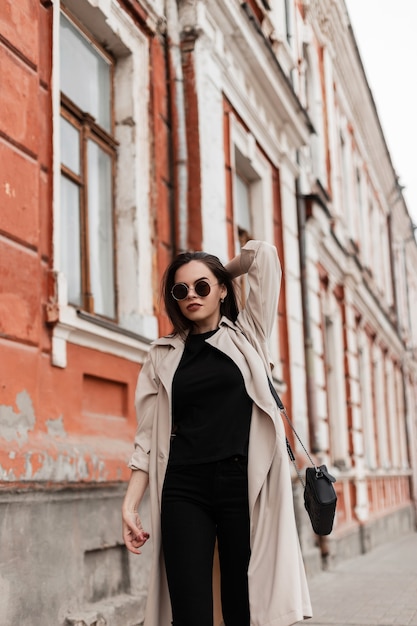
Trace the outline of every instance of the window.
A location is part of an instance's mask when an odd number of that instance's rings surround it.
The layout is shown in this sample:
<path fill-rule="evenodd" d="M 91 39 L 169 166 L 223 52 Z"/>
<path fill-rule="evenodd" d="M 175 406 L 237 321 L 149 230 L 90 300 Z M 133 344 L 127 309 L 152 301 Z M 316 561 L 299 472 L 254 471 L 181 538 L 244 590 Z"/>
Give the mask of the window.
<path fill-rule="evenodd" d="M 116 315 L 114 242 L 114 176 L 117 144 L 113 136 L 113 106 L 112 97 L 113 61 L 91 38 L 63 13 L 61 13 L 60 30 L 60 66 L 61 110 L 60 135 L 61 157 L 61 190 L 60 205 L 61 234 L 60 261 L 62 272 L 66 275 L 69 303 L 91 313 L 113 319 Z"/>
<path fill-rule="evenodd" d="M 291 10 L 292 8 L 290 0 L 284 0 L 285 16 L 286 38 L 289 45 L 291 45 L 293 33 L 292 35 L 292 17 Z"/>
<path fill-rule="evenodd" d="M 358 358 L 359 372 L 359 377 L 361 392 L 361 412 L 364 443 L 364 453 L 366 466 L 371 469 L 376 469 L 375 433 L 374 412 L 374 403 L 372 385 L 372 376 L 370 354 L 370 340 L 362 329 L 358 330 L 359 338 Z"/>
<path fill-rule="evenodd" d="M 274 214 L 278 212 L 278 206 L 275 205 L 273 168 L 253 136 L 234 115 L 230 115 L 230 132 L 232 183 L 233 188 L 230 195 L 233 199 L 234 251 L 238 250 L 250 239 L 260 239 L 274 242 L 273 228 Z M 282 367 L 279 350 L 278 323 L 273 329 L 270 342 L 271 357 L 276 366 L 273 374 L 277 380 L 282 378 Z M 243 277 L 241 281 L 241 291 L 244 298 L 248 288 L 247 278 Z"/>
<path fill-rule="evenodd" d="M 351 211 L 350 194 L 350 174 L 349 163 L 348 146 L 342 133 L 340 133 L 341 168 L 341 205 L 342 211 L 348 220 L 350 220 Z M 349 235 L 351 234 L 350 221 L 349 223 Z"/>
<path fill-rule="evenodd" d="M 306 107 L 316 132 L 311 135 L 310 142 L 310 148 L 311 170 L 315 180 L 319 180 L 325 189 L 328 185 L 325 156 L 325 135 L 323 115 L 323 104 L 322 93 L 320 63 L 318 52 L 314 46 L 304 44 L 303 48 L 304 56 L 304 72 L 305 92 L 304 96 L 306 103 Z"/>
<path fill-rule="evenodd" d="M 262 215 L 260 209 L 267 201 L 269 211 L 271 211 L 272 195 L 266 186 L 272 184 L 270 168 L 267 163 L 262 161 L 261 155 L 250 141 L 249 153 L 244 151 L 244 147 L 235 145 L 234 151 L 234 220 L 237 227 L 240 247 L 244 245 L 249 239 L 254 238 L 265 229 L 266 215 Z"/>
<path fill-rule="evenodd" d="M 374 342 L 373 347 L 373 371 L 374 391 L 376 415 L 377 447 L 378 466 L 387 469 L 391 466 L 390 465 L 388 443 L 387 420 L 387 410 L 385 392 L 386 387 L 385 366 L 385 356 L 379 345 Z"/>
<path fill-rule="evenodd" d="M 154 296 L 152 286 L 152 244 L 150 210 L 150 139 L 149 135 L 150 89 L 150 34 L 121 9 L 117 0 L 98 3 L 94 0 L 61 0 L 62 13 L 54 12 L 53 37 L 59 44 L 53 67 L 55 79 L 52 84 L 54 141 L 53 162 L 53 256 L 54 288 L 50 298 L 59 304 L 59 320 L 53 325 L 52 362 L 56 367 L 67 367 L 67 343 L 96 349 L 142 363 L 150 341 L 158 336 L 158 321 L 154 311 Z"/>
<path fill-rule="evenodd" d="M 346 399 L 344 361 L 343 342 L 343 331 L 341 311 L 338 305 L 334 300 L 331 305 L 333 309 L 331 314 L 325 316 L 324 333 L 326 373 L 331 444 L 331 453 L 333 464 L 343 470 L 348 468 L 349 464 L 348 453 Z"/>
<path fill-rule="evenodd" d="M 236 206 L 237 222 L 240 244 L 242 245 L 251 237 L 252 229 L 251 206 L 251 195 L 250 182 L 244 177 L 237 172 L 236 171 L 235 176 Z"/>

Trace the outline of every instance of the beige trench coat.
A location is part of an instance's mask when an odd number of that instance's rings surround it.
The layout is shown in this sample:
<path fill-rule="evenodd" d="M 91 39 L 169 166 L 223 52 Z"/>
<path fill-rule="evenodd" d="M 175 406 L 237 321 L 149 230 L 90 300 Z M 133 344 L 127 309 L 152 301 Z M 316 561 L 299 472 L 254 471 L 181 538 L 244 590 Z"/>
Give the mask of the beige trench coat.
<path fill-rule="evenodd" d="M 281 272 L 275 247 L 262 242 L 249 241 L 242 250 L 241 259 L 242 270 L 248 273 L 250 291 L 246 303 L 235 324 L 225 317 L 221 319 L 220 330 L 206 341 L 230 357 L 241 370 L 248 394 L 253 400 L 249 447 L 248 472 L 251 531 L 251 555 L 248 572 L 251 626 L 289 626 L 312 615 L 309 595 L 295 522 L 290 471 L 283 424 L 268 385 L 266 373 L 271 366 L 266 343 L 276 321 Z M 170 626 L 172 618 L 160 538 L 160 514 L 161 496 L 170 447 L 171 423 L 171 392 L 172 380 L 183 353 L 184 341 L 178 336 L 160 338 L 153 345 L 139 376 L 136 398 L 138 428 L 135 440 L 135 450 L 129 464 L 132 469 L 141 469 L 149 473 L 151 517 L 151 535 L 153 542 L 153 557 L 144 626 Z"/>

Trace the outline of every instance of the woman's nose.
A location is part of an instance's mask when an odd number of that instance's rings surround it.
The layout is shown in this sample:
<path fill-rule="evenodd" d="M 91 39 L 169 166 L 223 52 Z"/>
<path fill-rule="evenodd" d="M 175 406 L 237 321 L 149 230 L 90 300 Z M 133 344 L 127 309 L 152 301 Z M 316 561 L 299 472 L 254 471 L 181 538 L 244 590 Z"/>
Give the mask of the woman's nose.
<path fill-rule="evenodd" d="M 188 289 L 187 299 L 188 298 L 190 298 L 192 292 L 194 297 L 198 297 L 198 296 L 197 292 L 196 292 L 194 287 L 190 286 Z"/>

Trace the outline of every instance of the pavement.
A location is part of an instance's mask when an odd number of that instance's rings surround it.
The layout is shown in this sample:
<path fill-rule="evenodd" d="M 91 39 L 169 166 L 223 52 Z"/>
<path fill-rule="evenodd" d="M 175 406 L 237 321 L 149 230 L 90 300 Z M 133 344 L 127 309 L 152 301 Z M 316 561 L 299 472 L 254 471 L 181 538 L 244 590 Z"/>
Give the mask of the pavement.
<path fill-rule="evenodd" d="M 417 532 L 400 536 L 394 541 L 378 547 L 367 553 L 335 565 L 313 577 L 309 582 L 313 611 L 313 619 L 303 622 L 308 626 L 417 626 Z"/>

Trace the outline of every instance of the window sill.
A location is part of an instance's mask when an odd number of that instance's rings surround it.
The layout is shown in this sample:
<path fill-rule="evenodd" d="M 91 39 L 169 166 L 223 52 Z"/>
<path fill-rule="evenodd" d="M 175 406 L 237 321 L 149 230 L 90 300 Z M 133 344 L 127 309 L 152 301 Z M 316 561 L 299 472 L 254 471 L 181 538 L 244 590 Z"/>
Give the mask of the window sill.
<path fill-rule="evenodd" d="M 94 316 L 69 306 L 60 306 L 59 319 L 53 330 L 52 341 L 52 364 L 57 367 L 65 368 L 67 364 L 67 342 L 123 358 L 133 362 L 143 363 L 152 341 L 157 338 L 157 319 L 153 316 L 144 316 L 140 318 L 143 335 L 121 327 L 112 322 Z"/>

